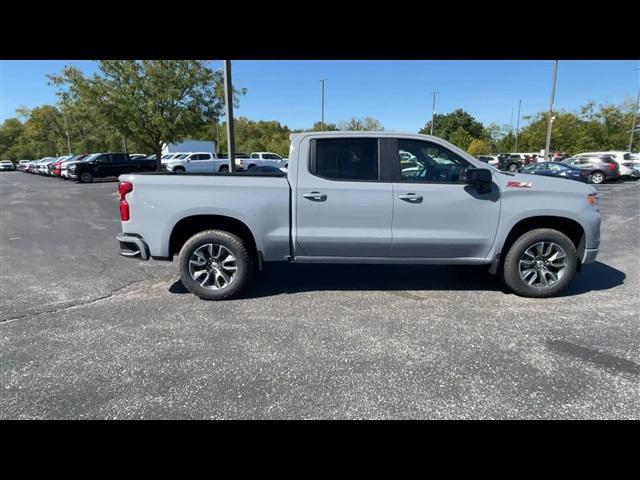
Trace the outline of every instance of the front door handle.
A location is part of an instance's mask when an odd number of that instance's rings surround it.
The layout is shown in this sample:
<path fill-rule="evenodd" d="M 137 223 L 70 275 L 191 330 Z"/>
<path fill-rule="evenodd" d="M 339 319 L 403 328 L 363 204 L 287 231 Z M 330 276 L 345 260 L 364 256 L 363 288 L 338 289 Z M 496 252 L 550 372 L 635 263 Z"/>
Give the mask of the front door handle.
<path fill-rule="evenodd" d="M 410 203 L 421 203 L 423 199 L 423 197 L 414 193 L 410 193 L 406 194 L 398 195 L 398 198 L 402 200 L 406 201 Z"/>
<path fill-rule="evenodd" d="M 327 199 L 327 195 L 319 192 L 309 192 L 311 193 L 306 193 L 302 194 L 303 197 L 314 201 L 324 201 Z"/>

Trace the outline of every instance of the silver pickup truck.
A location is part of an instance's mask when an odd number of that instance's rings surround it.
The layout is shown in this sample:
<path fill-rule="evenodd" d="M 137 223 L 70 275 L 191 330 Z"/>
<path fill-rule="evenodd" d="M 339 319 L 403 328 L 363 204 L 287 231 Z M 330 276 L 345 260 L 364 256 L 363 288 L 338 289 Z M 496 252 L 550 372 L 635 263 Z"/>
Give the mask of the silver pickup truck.
<path fill-rule="evenodd" d="M 288 172 L 250 172 L 170 175 L 161 173 L 121 175 L 119 187 L 122 233 L 117 236 L 122 255 L 145 260 L 151 258 L 168 260 L 178 253 L 181 280 L 190 291 L 204 299 L 218 300 L 233 297 L 245 287 L 256 269 L 269 262 L 440 264 L 464 264 L 487 265 L 491 273 L 500 275 L 506 285 L 517 294 L 530 297 L 549 297 L 565 288 L 582 265 L 594 261 L 599 250 L 601 217 L 598 212 L 598 193 L 592 186 L 567 180 L 501 172 L 443 140 L 430 136 L 381 132 L 311 132 L 291 135 Z"/>

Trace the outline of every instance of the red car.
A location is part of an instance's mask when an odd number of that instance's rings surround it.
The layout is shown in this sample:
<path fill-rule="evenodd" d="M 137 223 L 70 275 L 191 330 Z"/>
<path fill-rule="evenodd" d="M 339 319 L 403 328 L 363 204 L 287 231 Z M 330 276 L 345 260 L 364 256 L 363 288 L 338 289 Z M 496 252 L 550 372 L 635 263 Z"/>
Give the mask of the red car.
<path fill-rule="evenodd" d="M 51 173 L 55 176 L 61 176 L 61 161 L 56 161 L 58 162 L 54 162 L 52 166 Z"/>

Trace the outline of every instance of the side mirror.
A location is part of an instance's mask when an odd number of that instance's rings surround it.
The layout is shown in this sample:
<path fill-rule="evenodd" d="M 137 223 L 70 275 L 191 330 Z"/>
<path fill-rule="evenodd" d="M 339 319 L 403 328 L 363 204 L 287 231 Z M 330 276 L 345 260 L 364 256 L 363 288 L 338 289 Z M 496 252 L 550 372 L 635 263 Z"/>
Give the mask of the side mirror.
<path fill-rule="evenodd" d="M 479 193 L 487 193 L 491 190 L 492 178 L 492 174 L 489 169 L 479 168 L 467 168 L 461 173 L 460 179 L 464 182 L 470 185 L 475 185 L 478 189 Z"/>

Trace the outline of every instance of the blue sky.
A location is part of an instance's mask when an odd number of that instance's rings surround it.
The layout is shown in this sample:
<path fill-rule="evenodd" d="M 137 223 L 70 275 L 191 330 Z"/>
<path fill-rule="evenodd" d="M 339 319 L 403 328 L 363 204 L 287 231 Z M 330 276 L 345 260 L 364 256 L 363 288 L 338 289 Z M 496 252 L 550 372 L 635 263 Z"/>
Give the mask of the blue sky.
<path fill-rule="evenodd" d="M 432 91 L 438 91 L 436 109 L 438 113 L 448 112 L 461 107 L 484 123 L 509 124 L 514 106 L 514 126 L 518 100 L 522 99 L 522 116 L 548 109 L 553 61 L 338 61 L 233 61 L 234 86 L 249 89 L 234 114 L 257 120 L 277 120 L 291 128 L 307 128 L 320 119 L 320 78 L 326 78 L 325 101 L 325 121 L 336 123 L 354 116 L 360 117 L 371 116 L 381 121 L 385 129 L 414 132 L 420 129 L 431 117 Z M 618 103 L 627 98 L 635 98 L 640 81 L 640 61 L 567 61 L 560 61 L 556 94 L 556 108 L 571 111 L 590 100 Z M 33 107 L 56 101 L 54 88 L 47 85 L 46 74 L 59 72 L 65 64 L 72 64 L 89 74 L 97 70 L 97 63 L 89 61 L 2 61 L 0 69 L 0 121 L 14 115 L 15 109 L 21 106 Z M 216 60 L 212 65 L 219 67 L 222 63 Z"/>

